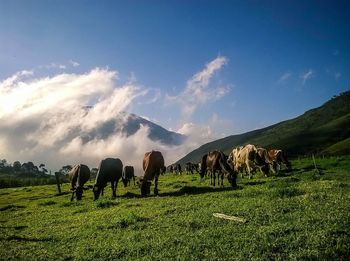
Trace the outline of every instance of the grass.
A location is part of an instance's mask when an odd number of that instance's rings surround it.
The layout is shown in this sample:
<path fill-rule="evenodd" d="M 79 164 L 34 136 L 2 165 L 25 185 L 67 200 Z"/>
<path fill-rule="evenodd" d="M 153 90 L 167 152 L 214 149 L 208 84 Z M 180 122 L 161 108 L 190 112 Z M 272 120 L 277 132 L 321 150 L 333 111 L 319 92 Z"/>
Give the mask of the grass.
<path fill-rule="evenodd" d="M 70 203 L 70 194 L 56 195 L 56 186 L 50 185 L 0 190 L 0 260 L 119 260 L 252 260 L 347 260 L 350 255 L 350 182 L 349 178 L 350 164 L 350 157 L 335 157 L 327 159 L 315 159 L 319 172 L 315 172 L 312 160 L 304 159 L 293 161 L 294 173 L 282 173 L 278 176 L 265 178 L 258 174 L 252 180 L 238 179 L 238 189 L 231 189 L 226 179 L 224 188 L 212 188 L 207 180 L 201 183 L 199 175 L 189 175 L 175 176 L 168 174 L 159 178 L 160 195 L 143 198 L 139 197 L 140 192 L 137 187 L 123 188 L 122 184 L 118 185 L 117 198 L 112 201 L 110 187 L 106 188 L 104 197 L 94 202 L 91 190 L 84 191 L 83 201 Z M 213 217 L 213 213 L 222 213 L 247 219 L 247 224 Z M 65 184 L 62 191 L 69 191 L 69 185 Z"/>

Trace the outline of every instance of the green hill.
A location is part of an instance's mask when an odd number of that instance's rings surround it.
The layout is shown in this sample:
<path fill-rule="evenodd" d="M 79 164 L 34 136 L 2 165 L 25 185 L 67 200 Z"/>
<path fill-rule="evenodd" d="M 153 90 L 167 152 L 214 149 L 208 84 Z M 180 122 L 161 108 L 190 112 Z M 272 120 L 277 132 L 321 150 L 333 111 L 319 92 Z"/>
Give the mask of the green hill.
<path fill-rule="evenodd" d="M 206 144 L 193 151 L 178 161 L 181 165 L 189 161 L 194 162 L 199 162 L 202 155 L 212 150 L 219 149 L 227 153 L 231 151 L 233 147 L 250 143 L 259 146 L 267 148 L 279 148 L 283 149 L 292 157 L 313 153 L 318 154 L 349 154 L 350 122 L 350 90 L 334 97 L 321 106 L 306 112 L 302 115 L 296 118 L 289 120 L 261 129 L 256 130 L 242 134 L 229 136 Z"/>

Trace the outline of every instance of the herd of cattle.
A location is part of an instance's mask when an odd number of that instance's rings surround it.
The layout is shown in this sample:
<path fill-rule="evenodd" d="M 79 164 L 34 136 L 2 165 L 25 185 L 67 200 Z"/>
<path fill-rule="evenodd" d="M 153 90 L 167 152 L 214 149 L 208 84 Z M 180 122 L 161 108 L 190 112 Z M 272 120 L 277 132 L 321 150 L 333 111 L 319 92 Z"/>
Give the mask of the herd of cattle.
<path fill-rule="evenodd" d="M 280 170 L 283 165 L 290 171 L 291 165 L 283 151 L 275 149 L 271 150 L 267 150 L 263 148 L 258 148 L 253 145 L 249 144 L 247 145 L 238 147 L 233 149 L 228 157 L 221 151 L 216 150 L 203 155 L 201 162 L 197 164 L 189 162 L 185 164 L 185 171 L 192 174 L 195 172 L 199 173 L 202 180 L 206 175 L 210 175 L 210 184 L 215 186 L 217 175 L 218 181 L 218 186 L 221 177 L 221 185 L 222 187 L 225 175 L 232 187 L 236 187 L 237 174 L 241 173 L 243 179 L 244 172 L 251 178 L 253 173 L 259 170 L 267 177 L 269 172 L 276 173 Z M 108 182 L 111 182 L 112 193 L 112 197 L 116 198 L 116 191 L 119 180 L 121 179 L 125 187 L 133 180 L 135 186 L 135 179 L 134 168 L 126 165 L 123 169 L 123 164 L 121 160 L 117 158 L 105 158 L 100 163 L 93 188 L 94 200 L 99 198 Z M 166 169 L 163 156 L 158 150 L 145 153 L 143 161 L 143 168 L 144 174 L 140 179 L 139 185 L 141 190 L 141 196 L 149 195 L 152 181 L 154 180 L 154 194 L 158 196 L 158 180 L 159 176 L 167 171 L 177 174 L 182 174 L 182 169 L 180 164 L 175 164 L 171 165 Z M 76 195 L 77 200 L 81 200 L 83 192 L 83 187 L 90 177 L 90 170 L 85 164 L 78 164 L 73 167 L 69 174 L 71 180 L 72 200 L 74 199 L 74 195 Z"/>

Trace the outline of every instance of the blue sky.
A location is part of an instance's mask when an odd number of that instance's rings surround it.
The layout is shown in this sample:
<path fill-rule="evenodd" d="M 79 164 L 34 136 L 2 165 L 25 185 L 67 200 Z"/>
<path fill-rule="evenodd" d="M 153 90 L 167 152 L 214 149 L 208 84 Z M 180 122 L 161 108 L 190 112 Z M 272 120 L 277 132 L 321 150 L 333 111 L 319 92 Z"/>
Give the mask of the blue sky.
<path fill-rule="evenodd" d="M 350 51 L 350 1 L 87 1 L 77 1 L 1 0 L 0 5 L 0 82 L 23 71 L 31 71 L 32 81 L 64 74 L 84 75 L 98 67 L 117 73 L 119 84 L 137 83 L 138 91 L 143 93 L 126 107 L 128 111 L 146 117 L 168 129 L 179 131 L 187 124 L 211 127 L 211 139 L 244 132 L 298 116 L 308 109 L 321 105 L 334 95 L 349 89 Z M 191 81 L 219 59 L 223 61 L 211 72 L 202 94 L 207 96 L 189 97 L 202 84 L 191 86 Z M 194 105 L 190 113 L 185 112 L 186 102 Z M 221 95 L 214 94 L 221 90 Z"/>

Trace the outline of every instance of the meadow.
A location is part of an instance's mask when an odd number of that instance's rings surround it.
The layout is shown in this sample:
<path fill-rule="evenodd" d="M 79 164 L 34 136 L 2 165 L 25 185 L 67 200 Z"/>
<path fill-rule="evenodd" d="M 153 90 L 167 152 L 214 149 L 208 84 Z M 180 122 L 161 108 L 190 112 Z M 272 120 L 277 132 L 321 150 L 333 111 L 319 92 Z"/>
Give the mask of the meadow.
<path fill-rule="evenodd" d="M 50 185 L 0 189 L 0 260 L 204 260 L 348 260 L 350 252 L 350 156 L 316 159 L 317 171 L 311 159 L 292 160 L 293 172 L 265 178 L 259 173 L 252 180 L 238 178 L 238 189 L 231 189 L 226 179 L 224 187 L 210 187 L 209 180 L 201 181 L 198 174 L 175 176 L 169 173 L 159 178 L 160 195 L 141 198 L 139 188 L 135 186 L 124 188 L 120 182 L 117 191 L 118 198 L 112 200 L 110 187 L 106 187 L 104 197 L 94 202 L 92 190 L 85 190 L 82 202 L 70 201 L 69 184 L 64 184 L 60 195 L 56 194 L 56 185 Z M 246 223 L 214 217 L 212 213 L 221 213 L 246 219 Z"/>

